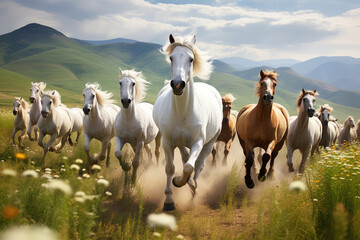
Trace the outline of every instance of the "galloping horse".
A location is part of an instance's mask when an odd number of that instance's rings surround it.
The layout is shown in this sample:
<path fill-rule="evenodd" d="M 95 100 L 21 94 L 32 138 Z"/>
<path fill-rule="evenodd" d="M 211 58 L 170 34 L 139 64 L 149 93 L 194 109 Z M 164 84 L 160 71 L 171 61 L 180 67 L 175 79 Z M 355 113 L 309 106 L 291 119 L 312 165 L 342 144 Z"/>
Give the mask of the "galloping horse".
<path fill-rule="evenodd" d="M 270 176 L 273 172 L 273 166 L 275 158 L 282 147 L 287 136 L 289 123 L 289 113 L 284 107 L 279 104 L 273 102 L 277 80 L 277 74 L 278 73 L 260 70 L 260 81 L 256 83 L 256 95 L 259 96 L 258 104 L 250 104 L 241 109 L 237 118 L 236 128 L 240 143 L 243 149 L 244 154 L 246 158 L 245 162 L 246 168 L 245 182 L 248 188 L 254 188 L 254 183 L 251 177 L 251 168 L 254 162 L 254 148 L 259 147 L 265 150 L 265 152 L 262 157 L 262 166 L 259 173 L 258 178 L 261 182 L 265 180 L 266 168 L 267 163 L 271 158 L 268 176 Z"/>
<path fill-rule="evenodd" d="M 289 133 L 287 139 L 287 163 L 290 172 L 294 171 L 292 160 L 293 152 L 294 150 L 299 149 L 302 154 L 302 159 L 299 168 L 299 174 L 304 172 L 305 161 L 307 160 L 311 150 L 311 157 L 315 151 L 318 147 L 322 136 L 323 127 L 320 121 L 317 117 L 313 117 L 315 112 L 314 106 L 315 98 L 317 93 L 316 90 L 312 91 L 305 91 L 303 88 L 302 91 L 299 95 L 297 100 L 298 116 L 292 116 L 290 119 L 290 126 Z"/>
<path fill-rule="evenodd" d="M 100 85 L 96 83 L 91 84 L 87 83 L 83 92 L 84 99 L 84 103 L 83 112 L 85 113 L 84 122 L 84 138 L 85 136 L 84 151 L 86 152 L 87 158 L 90 164 L 99 161 L 97 159 L 104 160 L 106 151 L 107 151 L 107 159 L 106 163 L 108 167 L 109 165 L 111 144 L 110 141 L 114 136 L 114 124 L 116 116 L 120 109 L 119 107 L 113 104 L 115 102 L 110 98 L 113 96 L 112 93 L 105 92 L 100 90 Z M 100 155 L 94 154 L 94 156 L 90 156 L 90 151 L 89 144 L 93 138 L 94 138 L 102 142 L 102 149 Z"/>
<path fill-rule="evenodd" d="M 327 104 L 326 104 L 322 106 L 321 105 L 318 111 L 319 115 L 318 117 L 322 124 L 322 128 L 323 128 L 321 140 L 319 146 L 320 147 L 321 146 L 325 148 L 327 148 L 331 146 L 331 144 L 335 144 L 337 139 L 339 135 L 339 129 L 335 122 L 336 120 L 332 118 L 331 113 L 334 109 Z"/>
<path fill-rule="evenodd" d="M 129 143 L 132 147 L 135 153 L 134 159 L 132 163 L 133 167 L 133 182 L 136 178 L 136 172 L 139 165 L 139 160 L 143 146 L 148 154 L 149 161 L 152 161 L 152 157 L 150 143 L 156 138 L 156 148 L 155 152 L 158 164 L 159 160 L 160 150 L 159 152 L 161 138 L 159 131 L 152 117 L 153 105 L 148 103 L 141 102 L 145 96 L 146 92 L 146 87 L 149 82 L 145 80 L 141 72 L 137 72 L 133 70 L 126 70 L 122 71 L 120 68 L 120 81 L 122 110 L 117 114 L 114 125 L 116 148 L 115 154 L 124 170 L 129 168 L 122 159 L 121 151 L 125 143 Z"/>
<path fill-rule="evenodd" d="M 31 136 L 31 131 L 34 126 L 35 142 L 38 138 L 38 128 L 37 124 L 41 114 L 41 99 L 40 92 L 44 90 L 46 86 L 46 83 L 42 82 L 35 83 L 31 82 L 32 86 L 30 89 L 31 94 L 30 95 L 29 99 L 32 104 L 29 115 L 30 115 L 30 121 L 27 134 L 28 134 L 30 140 L 34 140 Z"/>
<path fill-rule="evenodd" d="M 354 128 L 355 126 L 354 118 L 352 116 L 348 116 L 348 117 L 344 123 L 344 125 L 339 135 L 338 142 L 341 145 L 345 144 L 343 143 L 345 142 L 350 143 L 354 140 L 356 139 L 356 132 Z"/>
<path fill-rule="evenodd" d="M 45 91 L 41 92 L 41 103 L 42 107 L 41 114 L 40 118 L 38 122 L 39 132 L 39 137 L 38 144 L 44 148 L 44 155 L 43 157 L 44 159 L 48 151 L 60 151 L 64 146 L 68 138 L 71 133 L 73 125 L 73 120 L 67 109 L 65 105 L 61 104 L 61 97 L 59 93 L 55 90 L 53 91 Z M 48 134 L 52 136 L 45 146 L 43 144 L 43 137 Z M 61 142 L 57 146 L 53 147 L 51 145 L 57 138 L 61 138 Z"/>
<path fill-rule="evenodd" d="M 225 143 L 224 154 L 223 165 L 227 165 L 227 156 L 228 156 L 231 145 L 236 133 L 236 119 L 238 112 L 233 110 L 231 110 L 233 101 L 235 100 L 234 96 L 232 94 L 228 94 L 223 97 L 222 96 L 223 112 L 223 116 L 222 127 L 221 132 L 216 142 L 213 147 L 212 153 L 213 157 L 212 164 L 216 166 L 216 155 L 217 151 L 216 149 L 220 141 Z"/>
<path fill-rule="evenodd" d="M 21 144 L 22 140 L 26 137 L 26 132 L 28 128 L 29 124 L 29 106 L 28 104 L 23 98 L 15 97 L 13 104 L 13 114 L 17 116 L 16 117 L 14 121 L 14 130 L 12 135 L 12 139 L 14 146 L 15 144 L 15 135 L 18 131 L 22 131 L 18 137 L 19 145 L 20 148 L 24 148 Z"/>
<path fill-rule="evenodd" d="M 195 46 L 196 39 L 195 36 L 191 39 L 179 37 L 175 38 L 170 34 L 169 39 L 169 43 L 162 48 L 168 62 L 171 63 L 171 81 L 166 81 L 165 85 L 160 92 L 154 106 L 153 114 L 154 120 L 159 129 L 162 136 L 163 147 L 166 159 L 166 165 L 165 169 L 167 176 L 167 182 L 165 192 L 166 197 L 163 210 L 168 211 L 176 209 L 172 198 L 171 179 L 175 171 L 174 158 L 174 148 L 179 147 L 184 165 L 182 175 L 173 178 L 173 183 L 175 187 L 180 187 L 188 183 L 194 194 L 197 187 L 197 179 L 204 166 L 206 157 L 210 154 L 213 146 L 221 131 L 222 115 L 222 106 L 221 97 L 218 91 L 213 87 L 205 83 L 193 81 L 193 75 L 203 79 L 208 79 L 212 71 L 212 64 L 208 57 Z M 190 179 L 191 175 L 195 169 L 195 172 L 192 179 Z M 186 150 L 190 147 L 190 153 Z"/>

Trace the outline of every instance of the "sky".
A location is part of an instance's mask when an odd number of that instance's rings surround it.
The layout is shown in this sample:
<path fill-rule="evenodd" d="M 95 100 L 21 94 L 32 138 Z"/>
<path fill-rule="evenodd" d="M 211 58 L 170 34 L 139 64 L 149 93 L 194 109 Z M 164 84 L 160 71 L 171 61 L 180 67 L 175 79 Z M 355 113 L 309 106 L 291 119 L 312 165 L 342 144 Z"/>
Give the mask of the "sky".
<path fill-rule="evenodd" d="M 360 0 L 239 0 L 235 1 L 207 0 L 192 1 L 188 0 L 161 1 L 151 0 L 14 0 L 0 0 L 0 34 L 4 34 L 33 22 L 52 27 L 69 37 L 87 40 L 104 40 L 116 38 L 127 38 L 151 43 L 165 44 L 170 33 L 174 35 L 189 35 L 196 34 L 197 43 L 202 50 L 206 51 L 216 59 L 228 57 L 239 57 L 254 60 L 277 59 L 294 59 L 302 61 L 319 56 L 345 56 L 360 57 Z"/>

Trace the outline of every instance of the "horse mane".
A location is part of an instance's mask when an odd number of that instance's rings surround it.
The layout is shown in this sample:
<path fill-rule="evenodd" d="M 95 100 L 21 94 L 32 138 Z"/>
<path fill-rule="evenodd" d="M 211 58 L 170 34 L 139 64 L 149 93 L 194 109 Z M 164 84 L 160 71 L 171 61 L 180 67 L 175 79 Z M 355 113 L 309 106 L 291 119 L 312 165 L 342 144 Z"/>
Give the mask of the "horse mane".
<path fill-rule="evenodd" d="M 184 37 L 178 36 L 179 37 L 175 37 L 175 42 L 173 43 L 168 42 L 164 45 L 160 51 L 164 54 L 166 58 L 165 58 L 168 63 L 170 63 L 169 55 L 170 55 L 177 46 L 181 46 L 189 48 L 193 53 L 194 54 L 193 67 L 193 75 L 203 80 L 208 80 L 210 77 L 211 73 L 213 69 L 212 61 L 206 52 L 201 51 L 196 45 L 191 42 L 192 37 L 188 36 Z"/>
<path fill-rule="evenodd" d="M 325 104 L 321 106 L 320 107 L 318 110 L 319 113 L 321 113 L 325 110 L 327 110 L 330 114 L 333 110 L 333 109 L 329 104 Z"/>
<path fill-rule="evenodd" d="M 42 99 L 44 97 L 48 97 L 52 99 L 53 101 L 54 106 L 57 107 L 61 106 L 65 106 L 65 105 L 61 103 L 61 96 L 57 90 L 53 90 L 51 91 L 42 91 L 41 94 Z"/>
<path fill-rule="evenodd" d="M 46 87 L 46 83 L 42 82 L 34 82 L 36 83 L 31 82 L 32 85 L 37 87 L 38 89 L 39 87 L 39 91 L 43 91 Z"/>
<path fill-rule="evenodd" d="M 277 83 L 277 79 L 278 73 L 277 73 L 274 71 L 270 71 L 266 69 L 263 73 L 264 73 L 264 75 L 262 78 L 260 74 L 259 75 L 260 79 L 259 81 L 255 83 L 255 96 L 259 96 L 260 95 L 260 91 L 261 81 L 267 78 L 270 78 Z"/>
<path fill-rule="evenodd" d="M 20 97 L 15 97 L 15 101 L 19 101 L 21 106 L 22 106 L 23 109 L 26 110 L 29 108 L 29 104 L 26 102 L 24 98 Z"/>
<path fill-rule="evenodd" d="M 144 98 L 146 96 L 146 92 L 148 85 L 150 82 L 146 80 L 145 79 L 142 73 L 143 72 L 137 72 L 133 69 L 131 70 L 121 70 L 122 77 L 121 78 L 126 76 L 131 78 L 134 79 L 135 83 L 135 101 L 137 102 L 141 102 Z"/>
<path fill-rule="evenodd" d="M 297 99 L 297 107 L 298 111 L 301 105 L 302 101 L 302 100 L 306 95 L 310 94 L 312 96 L 317 97 L 315 96 L 319 95 L 316 91 L 306 90 L 302 91 L 301 91 Z"/>
<path fill-rule="evenodd" d="M 222 97 L 222 102 L 226 102 L 231 103 L 235 100 L 237 99 L 230 93 L 229 93 L 227 94 L 226 95 Z"/>
<path fill-rule="evenodd" d="M 86 83 L 85 86 L 84 92 L 89 89 L 91 89 L 95 92 L 98 103 L 102 106 L 106 104 L 114 104 L 115 102 L 115 100 L 111 99 L 113 96 L 114 95 L 110 92 L 106 91 L 102 91 L 99 83 L 95 82 L 96 83 Z"/>
<path fill-rule="evenodd" d="M 354 119 L 352 116 L 348 116 L 344 123 L 344 127 L 345 126 L 350 122 L 351 119 L 355 120 Z"/>

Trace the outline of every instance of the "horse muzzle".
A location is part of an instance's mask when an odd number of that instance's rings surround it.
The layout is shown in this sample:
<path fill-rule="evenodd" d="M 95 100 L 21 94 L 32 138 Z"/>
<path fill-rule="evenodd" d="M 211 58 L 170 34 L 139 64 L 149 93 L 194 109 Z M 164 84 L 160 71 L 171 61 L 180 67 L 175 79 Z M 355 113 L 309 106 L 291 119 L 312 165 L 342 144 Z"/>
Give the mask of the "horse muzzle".
<path fill-rule="evenodd" d="M 17 112 L 19 111 L 13 110 L 13 114 L 16 115 L 17 115 Z"/>
<path fill-rule="evenodd" d="M 315 109 L 309 108 L 308 110 L 307 108 L 307 113 L 308 117 L 313 117 L 315 112 Z"/>
<path fill-rule="evenodd" d="M 183 88 L 184 90 L 186 83 L 185 85 L 185 81 L 181 80 L 171 80 L 170 85 L 172 87 L 173 91 L 174 94 L 177 95 L 182 95 L 183 92 Z"/>
<path fill-rule="evenodd" d="M 49 114 L 49 113 L 45 111 L 41 111 L 41 114 L 43 118 L 46 118 Z"/>
<path fill-rule="evenodd" d="M 122 97 L 121 102 L 124 108 L 128 108 L 131 102 L 131 99 L 125 98 L 123 98 Z"/>
<path fill-rule="evenodd" d="M 85 115 L 88 115 L 90 113 L 91 109 L 92 108 L 88 106 L 84 106 L 86 107 L 83 107 L 83 111 Z"/>
<path fill-rule="evenodd" d="M 269 105 L 272 104 L 274 97 L 274 96 L 269 93 L 265 93 L 267 94 L 263 95 L 263 99 L 265 104 Z"/>
<path fill-rule="evenodd" d="M 30 96 L 29 100 L 32 104 L 33 103 L 35 102 L 35 98 L 31 97 Z"/>
<path fill-rule="evenodd" d="M 328 120 L 324 120 L 324 125 L 327 126 L 329 121 Z"/>

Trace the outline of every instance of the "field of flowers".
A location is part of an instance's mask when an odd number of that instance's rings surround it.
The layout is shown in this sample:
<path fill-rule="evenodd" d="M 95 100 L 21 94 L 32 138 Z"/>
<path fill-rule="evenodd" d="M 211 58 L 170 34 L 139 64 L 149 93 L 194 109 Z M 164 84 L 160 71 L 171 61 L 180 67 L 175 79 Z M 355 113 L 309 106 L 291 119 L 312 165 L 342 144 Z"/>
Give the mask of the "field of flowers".
<path fill-rule="evenodd" d="M 41 158 L 43 152 L 36 142 L 24 141 L 25 150 L 12 145 L 10 138 L 13 127 L 13 116 L 7 111 L 0 109 L 0 240 L 37 239 L 62 239 L 247 239 L 360 239 L 360 159 L 359 144 L 348 145 L 341 149 L 335 147 L 317 154 L 308 161 L 304 176 L 293 175 L 290 180 L 286 178 L 262 183 L 253 190 L 247 190 L 243 182 L 244 169 L 241 165 L 234 165 L 226 175 L 224 190 L 215 203 L 205 203 L 194 205 L 184 209 L 180 208 L 166 215 L 161 215 L 161 204 L 155 204 L 147 199 L 144 192 L 146 185 L 137 184 L 133 185 L 127 181 L 128 176 L 117 168 L 117 160 L 112 156 L 112 173 L 102 162 L 97 165 L 88 166 L 85 155 L 82 149 L 83 140 L 74 147 L 66 146 L 62 153 L 49 153 L 45 161 Z M 95 142 L 91 147 L 96 151 L 101 147 Z M 131 157 L 133 153 L 129 153 L 124 156 Z"/>

